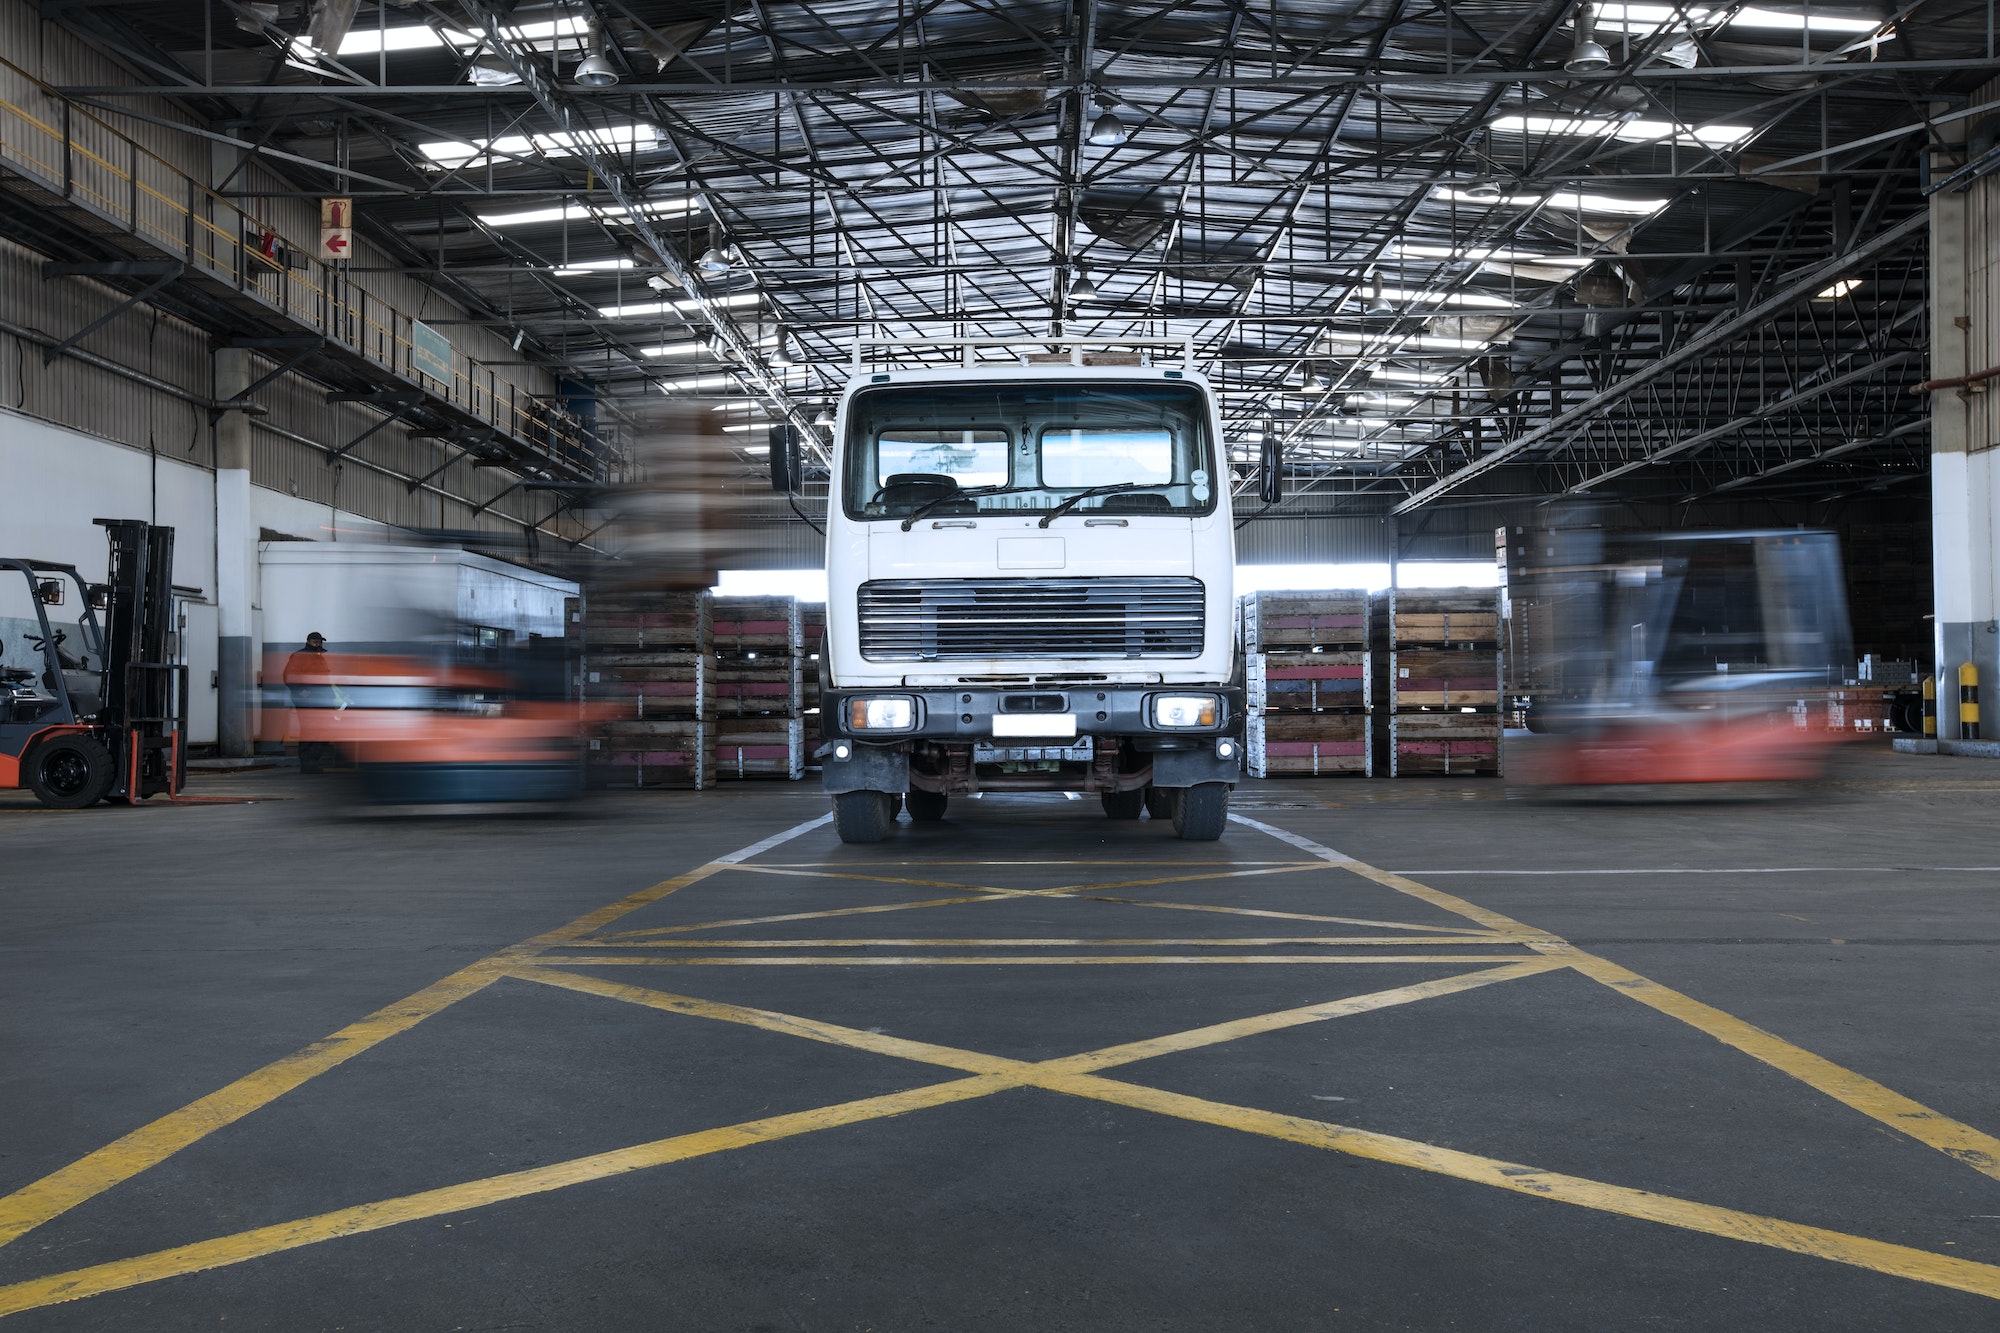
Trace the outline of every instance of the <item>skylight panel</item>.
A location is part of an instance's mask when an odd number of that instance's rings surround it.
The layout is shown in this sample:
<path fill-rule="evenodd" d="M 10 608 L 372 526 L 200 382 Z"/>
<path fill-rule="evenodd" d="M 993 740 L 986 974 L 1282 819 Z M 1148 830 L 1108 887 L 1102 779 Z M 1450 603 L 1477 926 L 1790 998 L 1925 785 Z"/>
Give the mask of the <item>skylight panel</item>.
<path fill-rule="evenodd" d="M 1685 130 L 1668 121 L 1644 119 L 1608 118 L 1580 116 L 1507 115 L 1490 122 L 1494 130 L 1505 133 L 1526 133 L 1580 137 L 1607 137 L 1637 143 L 1671 141 L 1710 146 L 1727 146 L 1743 142 L 1755 132 L 1753 127 L 1734 125 L 1707 125 Z"/>

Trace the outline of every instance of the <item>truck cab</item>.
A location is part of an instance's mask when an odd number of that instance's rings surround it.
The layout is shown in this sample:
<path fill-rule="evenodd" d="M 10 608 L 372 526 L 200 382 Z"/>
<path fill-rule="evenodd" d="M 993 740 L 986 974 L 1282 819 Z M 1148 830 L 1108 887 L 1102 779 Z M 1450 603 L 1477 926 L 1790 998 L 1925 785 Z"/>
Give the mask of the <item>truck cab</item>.
<path fill-rule="evenodd" d="M 829 591 L 821 676 L 824 780 L 843 841 L 872 842 L 888 834 L 900 803 L 917 822 L 941 819 L 951 798 L 992 791 L 1059 790 L 1096 794 L 1107 818 L 1169 818 L 1183 839 L 1219 838 L 1243 755 L 1244 689 L 1233 602 L 1234 552 L 1228 465 L 1214 393 L 1192 368 L 1086 364 L 1079 353 L 1067 365 L 986 363 L 857 373 L 845 389 L 835 423 L 827 529 Z"/>

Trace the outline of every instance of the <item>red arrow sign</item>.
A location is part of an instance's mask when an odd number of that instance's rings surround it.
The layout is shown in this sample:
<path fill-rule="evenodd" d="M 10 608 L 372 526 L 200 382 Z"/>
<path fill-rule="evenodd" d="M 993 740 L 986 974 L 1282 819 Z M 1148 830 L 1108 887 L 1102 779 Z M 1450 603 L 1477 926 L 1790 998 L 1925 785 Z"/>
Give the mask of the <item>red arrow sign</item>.
<path fill-rule="evenodd" d="M 349 243 L 346 237 L 339 235 L 334 235 L 327 238 L 324 243 L 325 248 L 337 254 L 346 249 Z"/>

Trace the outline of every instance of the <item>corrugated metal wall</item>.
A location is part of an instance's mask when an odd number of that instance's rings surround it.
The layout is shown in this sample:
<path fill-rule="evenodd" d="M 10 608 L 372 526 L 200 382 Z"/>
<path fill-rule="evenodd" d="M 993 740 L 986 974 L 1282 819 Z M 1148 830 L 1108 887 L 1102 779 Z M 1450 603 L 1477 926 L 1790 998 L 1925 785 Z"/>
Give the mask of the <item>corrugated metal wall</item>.
<path fill-rule="evenodd" d="M 1975 374 L 2000 364 L 2000 174 L 1988 174 L 1964 195 L 1965 328 L 1935 330 L 1934 347 L 1943 352 L 1955 342 L 1964 349 L 1954 368 L 1931 370 L 1936 376 Z M 1971 453 L 2000 447 L 2000 384 L 1991 381 L 1969 392 L 1944 391 L 1932 396 L 1933 412 L 1957 411 L 1966 414 L 1966 447 Z M 1973 103 L 1989 102 L 2000 96 L 2000 81 L 1993 81 L 1971 97 Z M 1976 147 L 1990 148 L 1990 139 Z"/>

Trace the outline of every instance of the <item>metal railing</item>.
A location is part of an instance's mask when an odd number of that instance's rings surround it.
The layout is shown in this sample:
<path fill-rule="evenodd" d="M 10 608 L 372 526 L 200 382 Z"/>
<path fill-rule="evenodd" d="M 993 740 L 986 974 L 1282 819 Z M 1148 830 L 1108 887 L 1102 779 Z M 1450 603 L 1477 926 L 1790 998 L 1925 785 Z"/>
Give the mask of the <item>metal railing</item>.
<path fill-rule="evenodd" d="M 289 239 L 95 114 L 3 58 L 0 69 L 34 90 L 49 106 L 41 115 L 0 96 L 0 164 L 185 266 L 255 299 L 300 326 L 423 388 L 445 402 L 554 460 L 590 474 L 598 468 L 596 442 L 574 417 L 453 348 L 449 376 L 441 377 L 417 363 L 412 336 L 413 318 L 352 281 L 342 268 L 300 253 Z"/>

